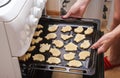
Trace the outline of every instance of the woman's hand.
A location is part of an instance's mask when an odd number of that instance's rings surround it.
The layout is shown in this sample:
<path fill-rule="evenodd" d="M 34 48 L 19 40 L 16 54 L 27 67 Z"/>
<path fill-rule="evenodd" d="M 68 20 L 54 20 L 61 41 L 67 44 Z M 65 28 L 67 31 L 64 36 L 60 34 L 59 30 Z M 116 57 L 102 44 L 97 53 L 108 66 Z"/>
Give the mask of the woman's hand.
<path fill-rule="evenodd" d="M 62 17 L 65 18 L 72 17 L 81 18 L 82 17 L 87 7 L 89 2 L 91 1 L 89 0 L 77 0 L 75 3 L 70 9 L 67 13 L 67 14 Z"/>

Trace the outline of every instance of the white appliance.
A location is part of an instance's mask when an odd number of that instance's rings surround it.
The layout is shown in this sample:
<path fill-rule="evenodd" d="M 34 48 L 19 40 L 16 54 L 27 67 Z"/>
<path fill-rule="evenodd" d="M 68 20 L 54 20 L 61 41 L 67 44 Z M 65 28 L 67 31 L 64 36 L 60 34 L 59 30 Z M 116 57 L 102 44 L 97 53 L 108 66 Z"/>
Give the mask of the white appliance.
<path fill-rule="evenodd" d="M 1 35 L 0 40 L 0 78 L 21 78 L 20 68 L 18 60 L 18 57 L 23 55 L 26 52 L 30 45 L 31 40 L 37 24 L 38 24 L 39 18 L 40 18 L 42 14 L 42 10 L 44 9 L 45 4 L 47 0 L 0 0 L 0 37 Z"/>

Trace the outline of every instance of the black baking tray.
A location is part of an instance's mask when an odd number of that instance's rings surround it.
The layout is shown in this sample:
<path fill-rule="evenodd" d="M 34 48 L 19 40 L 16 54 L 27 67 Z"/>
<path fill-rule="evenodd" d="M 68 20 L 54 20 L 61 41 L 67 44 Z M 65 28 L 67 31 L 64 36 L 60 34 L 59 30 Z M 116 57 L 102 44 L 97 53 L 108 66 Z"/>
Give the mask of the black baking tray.
<path fill-rule="evenodd" d="M 75 32 L 74 34 L 73 29 L 80 25 L 83 26 L 83 27 L 85 31 L 88 27 L 92 26 L 94 30 L 95 31 L 91 34 L 86 36 L 86 39 L 89 40 L 90 40 L 91 45 L 98 40 L 99 36 L 98 34 L 101 32 L 99 32 L 100 30 L 100 21 L 96 19 L 80 18 L 72 18 L 64 19 L 58 18 L 54 18 L 44 17 L 46 18 L 41 18 L 39 22 L 39 24 L 43 25 L 45 27 L 41 30 L 43 30 L 43 34 L 38 35 L 44 39 L 39 43 L 35 44 L 36 47 L 31 54 L 32 55 L 31 58 L 25 63 L 28 63 L 29 68 L 35 69 L 38 70 L 44 70 L 53 71 L 64 72 L 76 74 L 91 75 L 93 75 L 95 72 L 96 68 L 97 52 L 96 50 L 92 50 L 91 48 L 85 49 L 91 52 L 89 57 L 85 60 L 79 60 L 82 62 L 83 66 L 79 67 L 70 67 L 66 65 L 69 62 L 63 59 L 63 54 L 65 54 L 66 53 L 64 49 L 64 48 L 63 46 L 60 50 L 61 52 L 61 56 L 58 57 L 61 59 L 61 63 L 56 65 L 57 64 L 49 64 L 45 62 L 34 61 L 33 61 L 32 57 L 33 55 L 38 54 L 42 54 L 47 58 L 45 58 L 46 60 L 45 61 L 52 55 L 48 52 L 42 53 L 39 52 L 40 44 L 45 43 L 47 43 L 52 44 L 52 40 L 46 40 L 44 37 L 50 32 L 47 30 L 50 25 L 58 25 L 59 27 L 57 31 L 55 33 L 57 34 L 57 38 L 55 39 L 63 40 L 60 38 L 60 34 L 63 32 L 60 32 L 60 30 L 63 26 L 68 25 L 72 26 L 72 31 L 65 33 L 66 34 L 70 34 L 75 35 Z M 74 42 L 73 41 L 71 38 L 70 40 L 68 40 L 64 41 L 64 44 L 66 44 L 72 41 L 72 42 L 78 45 L 78 47 L 81 43 L 81 42 L 78 44 Z M 77 60 L 79 59 L 77 55 L 78 55 L 79 52 L 83 50 L 84 49 L 78 48 L 78 50 L 77 50 L 75 59 Z M 41 29 L 36 29 L 36 31 L 38 31 Z M 36 38 L 38 37 L 34 37 L 32 38 Z M 54 47 L 54 45 L 51 46 Z M 31 45 L 32 47 L 32 44 Z"/>

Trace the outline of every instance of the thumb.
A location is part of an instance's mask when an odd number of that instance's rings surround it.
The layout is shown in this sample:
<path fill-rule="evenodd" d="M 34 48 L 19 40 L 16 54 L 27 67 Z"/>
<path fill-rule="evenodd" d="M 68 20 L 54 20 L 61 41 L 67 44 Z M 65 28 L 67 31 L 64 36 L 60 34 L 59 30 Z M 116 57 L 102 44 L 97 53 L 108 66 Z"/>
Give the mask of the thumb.
<path fill-rule="evenodd" d="M 67 14 L 61 17 L 64 18 L 68 18 L 71 14 L 70 10 L 68 13 L 67 11 Z"/>

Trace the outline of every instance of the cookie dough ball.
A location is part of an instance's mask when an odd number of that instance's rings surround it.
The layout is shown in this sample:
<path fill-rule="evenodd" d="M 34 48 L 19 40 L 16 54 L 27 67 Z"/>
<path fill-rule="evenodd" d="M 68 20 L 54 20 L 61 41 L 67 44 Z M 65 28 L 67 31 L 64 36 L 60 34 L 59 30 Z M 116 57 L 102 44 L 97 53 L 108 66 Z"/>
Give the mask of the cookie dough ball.
<path fill-rule="evenodd" d="M 47 43 L 45 45 L 44 43 L 40 45 L 40 47 L 39 51 L 42 53 L 47 52 L 45 51 L 49 51 L 51 45 Z"/>
<path fill-rule="evenodd" d="M 78 60 L 72 60 L 67 63 L 68 66 L 77 67 L 81 67 L 82 65 L 82 63 Z"/>
<path fill-rule="evenodd" d="M 52 64 L 57 64 L 61 63 L 61 60 L 59 58 L 55 57 L 49 57 L 47 61 L 47 63 Z"/>
<path fill-rule="evenodd" d="M 92 27 L 88 27 L 87 30 L 84 31 L 84 34 L 88 35 L 93 33 L 93 28 Z"/>
<path fill-rule="evenodd" d="M 61 38 L 64 40 L 65 40 L 69 39 L 73 37 L 72 35 L 67 35 L 61 34 Z"/>
<path fill-rule="evenodd" d="M 37 27 L 37 29 L 39 29 L 43 28 L 43 26 L 39 24 Z"/>
<path fill-rule="evenodd" d="M 90 47 L 90 41 L 88 40 L 84 40 L 84 41 L 80 46 L 80 48 L 86 49 Z"/>
<path fill-rule="evenodd" d="M 67 60 L 71 60 L 75 58 L 75 53 L 70 52 L 68 53 L 63 55 L 64 59 Z"/>
<path fill-rule="evenodd" d="M 35 46 L 29 46 L 31 47 L 27 50 L 30 52 L 31 52 L 37 47 Z"/>
<path fill-rule="evenodd" d="M 57 56 L 56 57 L 61 55 L 61 53 L 59 49 L 55 48 L 51 48 L 49 52 L 52 53 L 53 56 Z"/>
<path fill-rule="evenodd" d="M 45 61 L 45 56 L 41 54 L 34 54 L 36 55 L 32 56 L 33 60 L 36 61 L 41 61 L 39 62 Z"/>
<path fill-rule="evenodd" d="M 79 42 L 86 38 L 84 34 L 76 34 L 75 39 L 74 37 L 74 41 L 78 43 Z"/>
<path fill-rule="evenodd" d="M 79 26 L 73 30 L 75 31 L 73 32 L 78 33 L 82 33 L 84 29 L 83 28 L 82 26 Z"/>
<path fill-rule="evenodd" d="M 79 54 L 79 58 L 80 60 L 84 60 L 88 57 L 90 56 L 90 52 L 88 51 L 81 51 Z"/>
<path fill-rule="evenodd" d="M 56 33 L 49 33 L 48 35 L 47 33 L 47 36 L 44 37 L 48 40 L 53 39 L 55 39 L 57 37 Z"/>
<path fill-rule="evenodd" d="M 72 27 L 68 25 L 64 27 L 62 27 L 61 31 L 63 32 L 67 32 L 72 30 Z"/>
<path fill-rule="evenodd" d="M 68 44 L 64 46 L 66 51 L 76 51 L 78 46 L 71 42 L 69 43 Z"/>
<path fill-rule="evenodd" d="M 54 26 L 49 26 L 48 31 L 50 32 L 54 32 L 58 29 L 58 25 L 52 25 Z"/>
<path fill-rule="evenodd" d="M 59 48 L 63 47 L 64 44 L 63 41 L 59 40 L 55 40 L 51 43 L 55 44 L 56 47 Z"/>
<path fill-rule="evenodd" d="M 23 61 L 27 61 L 31 56 L 31 55 L 32 54 L 28 53 L 24 55 L 20 57 L 19 56 L 19 60 Z"/>

